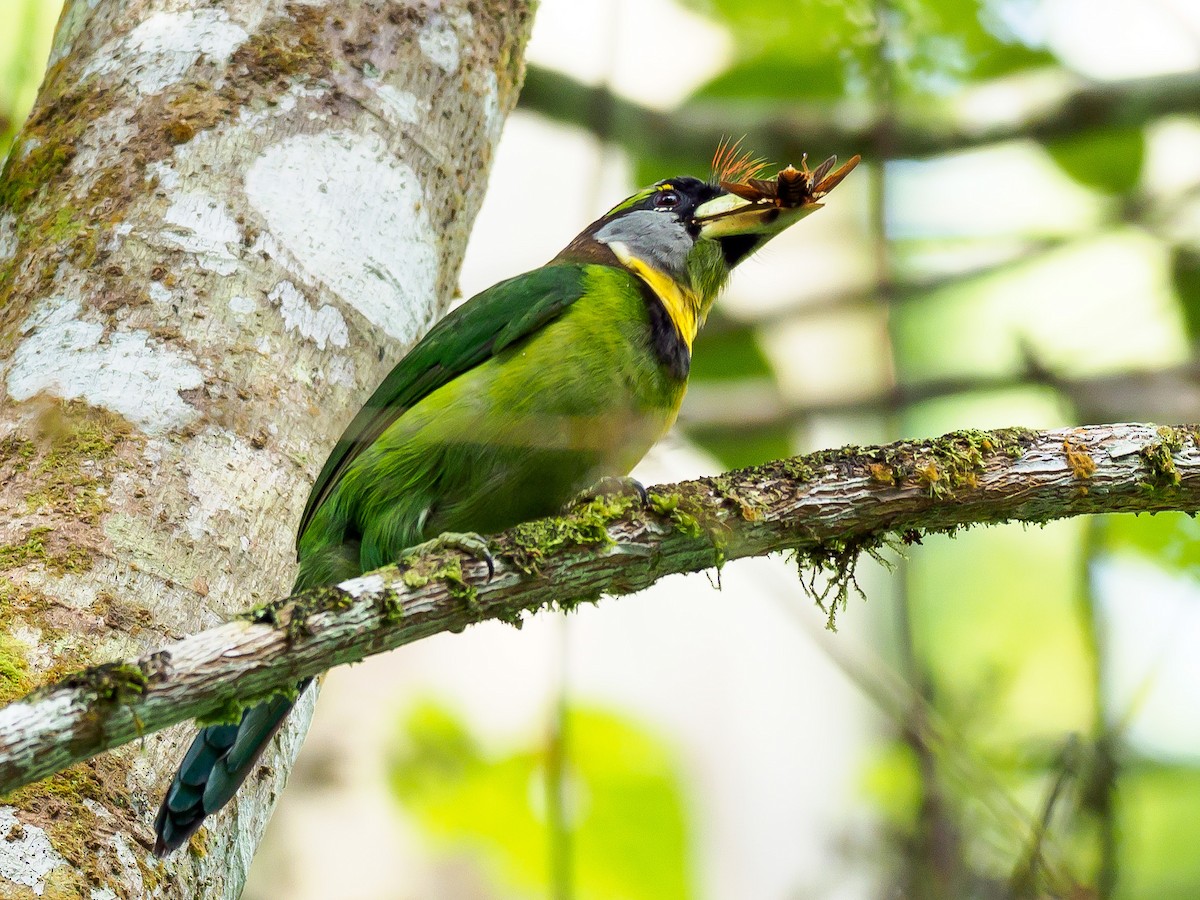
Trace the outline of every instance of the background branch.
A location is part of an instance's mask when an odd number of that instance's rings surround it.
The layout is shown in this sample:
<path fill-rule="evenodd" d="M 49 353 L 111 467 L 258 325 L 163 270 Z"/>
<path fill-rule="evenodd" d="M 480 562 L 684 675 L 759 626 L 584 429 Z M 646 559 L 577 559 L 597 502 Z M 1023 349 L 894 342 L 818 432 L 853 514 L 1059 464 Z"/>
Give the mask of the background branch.
<path fill-rule="evenodd" d="M 493 539 L 497 576 L 486 585 L 484 563 L 445 553 L 422 556 L 331 588 L 302 593 L 134 659 L 82 671 L 0 710 L 0 791 L 11 791 L 72 764 L 188 718 L 236 716 L 239 703 L 254 700 L 320 671 L 488 618 L 518 623 L 523 612 L 639 591 L 668 574 L 700 571 L 727 560 L 791 549 L 830 576 L 822 594 L 831 617 L 853 583 L 855 559 L 863 552 L 874 553 L 889 543 L 981 523 L 1036 522 L 1093 513 L 1200 509 L 1200 426 L 1104 425 L 1043 432 L 1020 430 L 956 432 L 934 440 L 829 451 L 652 490 L 650 509 L 632 509 L 628 500 L 594 502 L 565 517 L 521 525 Z"/>
<path fill-rule="evenodd" d="M 754 151 L 771 160 L 799 160 L 803 151 L 849 153 L 875 144 L 876 123 L 864 117 L 831 117 L 826 106 L 807 110 L 794 104 L 738 104 L 702 100 L 689 102 L 683 109 L 667 113 L 650 109 L 601 87 L 593 87 L 549 68 L 530 66 L 518 106 L 562 123 L 584 127 L 641 156 L 707 159 L 724 136 L 752 135 Z M 1200 105 L 1200 75 L 1191 72 L 1105 83 L 1084 83 L 1031 113 L 1022 121 L 973 126 L 946 118 L 916 118 L 911 111 L 898 117 L 887 149 L 889 158 L 918 158 L 1009 140 L 1028 139 L 1043 141 L 1078 135 L 1096 128 L 1141 127 L 1167 114 L 1192 114 Z"/>
<path fill-rule="evenodd" d="M 774 380 L 768 379 L 700 383 L 691 387 L 679 421 L 693 434 L 736 428 L 741 435 L 753 436 L 801 426 L 813 416 L 878 414 L 963 394 L 1038 388 L 1053 389 L 1070 402 L 1084 422 L 1103 422 L 1126 418 L 1142 413 L 1160 420 L 1183 419 L 1200 405 L 1200 361 L 1192 360 L 1160 368 L 1081 375 L 1058 374 L 1042 363 L 1028 347 L 1020 370 L 991 374 L 964 374 L 907 382 L 859 396 L 793 401 L 784 398 Z"/>

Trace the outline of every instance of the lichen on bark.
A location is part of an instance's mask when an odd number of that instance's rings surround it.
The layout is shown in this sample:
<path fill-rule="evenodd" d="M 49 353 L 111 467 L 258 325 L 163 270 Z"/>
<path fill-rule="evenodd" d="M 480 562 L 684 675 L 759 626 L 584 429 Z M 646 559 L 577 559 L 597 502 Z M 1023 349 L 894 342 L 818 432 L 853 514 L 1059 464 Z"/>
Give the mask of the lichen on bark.
<path fill-rule="evenodd" d="M 352 411 L 404 349 L 448 304 L 503 118 L 516 95 L 531 12 L 526 2 L 356 2 L 73 0 L 67 4 L 38 101 L 0 176 L 0 600 L 0 699 L 9 699 L 87 665 L 128 655 L 220 621 L 247 604 L 284 594 L 293 572 L 293 526 L 311 479 Z M 238 835 L 221 819 L 198 854 L 183 854 L 162 868 L 148 856 L 149 827 L 161 787 L 186 735 L 182 730 L 7 797 L 14 823 L 29 826 L 0 853 L 45 843 L 61 862 L 28 882 L 45 891 L 109 890 L 120 896 L 236 896 L 272 799 L 282 786 L 297 735 L 284 734 L 285 755 L 272 755 L 237 805 Z M 136 673 L 113 670 L 96 690 L 116 704 L 136 687 Z M 274 193 L 249 189 L 255 168 L 273 179 Z M 318 204 L 321 214 L 296 215 L 300 201 Z M 425 276 L 402 290 L 408 271 Z"/>

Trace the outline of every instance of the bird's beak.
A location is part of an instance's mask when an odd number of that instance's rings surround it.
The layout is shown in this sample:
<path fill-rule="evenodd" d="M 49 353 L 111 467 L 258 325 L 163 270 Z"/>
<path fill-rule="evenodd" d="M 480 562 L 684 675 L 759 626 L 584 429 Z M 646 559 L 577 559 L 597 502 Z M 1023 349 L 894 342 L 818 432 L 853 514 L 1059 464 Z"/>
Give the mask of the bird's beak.
<path fill-rule="evenodd" d="M 822 206 L 820 202 L 810 201 L 794 207 L 780 207 L 770 200 L 751 201 L 726 191 L 696 208 L 694 221 L 700 228 L 702 237 L 713 239 L 749 236 L 758 236 L 760 245 Z"/>

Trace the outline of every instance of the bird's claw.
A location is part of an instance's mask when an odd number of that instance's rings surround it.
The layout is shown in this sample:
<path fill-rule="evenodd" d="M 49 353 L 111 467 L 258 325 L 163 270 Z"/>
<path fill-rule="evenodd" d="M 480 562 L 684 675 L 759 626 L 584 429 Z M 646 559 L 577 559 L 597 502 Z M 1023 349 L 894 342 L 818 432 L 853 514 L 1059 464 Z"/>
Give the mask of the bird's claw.
<path fill-rule="evenodd" d="M 486 539 L 474 532 L 446 532 L 438 536 L 408 549 L 404 555 L 404 560 L 427 552 L 435 552 L 448 549 L 458 550 L 486 564 L 488 572 L 487 582 L 491 581 L 495 573 L 495 561 L 489 549 Z"/>
<path fill-rule="evenodd" d="M 636 499 L 638 505 L 643 507 L 648 504 L 648 495 L 644 486 L 637 480 L 629 476 L 605 476 L 589 487 L 575 496 L 564 508 L 568 510 L 574 507 L 584 505 L 600 498 L 611 499 L 619 497 L 626 497 Z"/>

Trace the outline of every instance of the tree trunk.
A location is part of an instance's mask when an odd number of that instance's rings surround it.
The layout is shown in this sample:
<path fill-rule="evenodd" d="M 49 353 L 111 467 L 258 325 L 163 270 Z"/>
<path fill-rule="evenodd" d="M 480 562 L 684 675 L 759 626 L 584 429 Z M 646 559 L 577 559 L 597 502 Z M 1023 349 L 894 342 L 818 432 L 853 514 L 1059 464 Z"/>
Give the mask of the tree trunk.
<path fill-rule="evenodd" d="M 524 0 L 290 3 L 279 0 L 72 0 L 64 11 L 41 94 L 0 178 L 0 663 L 0 700 L 6 701 L 81 665 L 130 655 L 213 625 L 252 601 L 284 596 L 293 576 L 295 526 L 313 478 L 343 427 L 390 366 L 448 303 L 503 120 L 515 100 L 531 12 Z M 163 863 L 150 856 L 152 816 L 192 728 L 177 728 L 77 766 L 8 796 L 0 812 L 0 892 L 5 896 L 236 897 L 311 713 L 311 700 L 301 704 L 274 748 L 231 805 L 182 852 Z"/>

